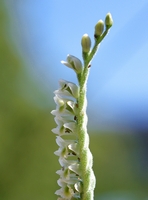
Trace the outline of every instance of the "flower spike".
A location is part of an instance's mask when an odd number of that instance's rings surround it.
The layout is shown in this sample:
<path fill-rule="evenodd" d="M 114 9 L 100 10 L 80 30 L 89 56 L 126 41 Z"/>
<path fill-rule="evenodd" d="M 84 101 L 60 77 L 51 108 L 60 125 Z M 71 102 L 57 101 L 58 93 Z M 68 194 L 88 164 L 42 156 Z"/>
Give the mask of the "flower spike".
<path fill-rule="evenodd" d="M 54 100 L 56 104 L 56 109 L 51 112 L 54 117 L 57 127 L 52 129 L 52 131 L 56 136 L 56 142 L 59 148 L 53 153 L 59 157 L 59 161 L 61 168 L 56 172 L 59 176 L 59 180 L 57 182 L 60 187 L 54 194 L 58 195 L 58 200 L 94 200 L 94 190 L 96 182 L 95 176 L 92 168 L 93 164 L 93 157 L 91 152 L 89 148 L 89 136 L 87 132 L 87 117 L 86 110 L 87 106 L 86 91 L 87 81 L 90 69 L 92 59 L 96 53 L 100 43 L 104 39 L 113 23 L 112 17 L 110 13 L 106 14 L 105 22 L 99 20 L 95 27 L 94 38 L 95 36 L 95 43 L 93 48 L 91 50 L 91 41 L 90 37 L 86 34 L 83 35 L 81 41 L 83 62 L 84 64 L 83 66 L 82 63 L 76 56 L 68 55 L 66 61 L 61 61 L 61 63 L 74 70 L 76 73 L 78 81 L 78 85 L 69 81 L 63 80 L 59 81 L 60 88 L 54 92 L 55 95 Z M 104 28 L 104 23 L 105 25 L 105 31 Z"/>

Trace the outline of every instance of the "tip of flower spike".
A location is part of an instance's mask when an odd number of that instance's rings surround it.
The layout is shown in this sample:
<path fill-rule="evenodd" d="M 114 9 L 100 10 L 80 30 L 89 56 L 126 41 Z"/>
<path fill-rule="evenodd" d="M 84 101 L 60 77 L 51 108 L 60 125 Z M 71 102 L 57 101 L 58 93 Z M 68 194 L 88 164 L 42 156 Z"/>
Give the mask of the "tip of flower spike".
<path fill-rule="evenodd" d="M 111 13 L 107 13 L 105 20 L 105 24 L 107 29 L 111 28 L 112 24 L 113 26 L 113 21 Z"/>

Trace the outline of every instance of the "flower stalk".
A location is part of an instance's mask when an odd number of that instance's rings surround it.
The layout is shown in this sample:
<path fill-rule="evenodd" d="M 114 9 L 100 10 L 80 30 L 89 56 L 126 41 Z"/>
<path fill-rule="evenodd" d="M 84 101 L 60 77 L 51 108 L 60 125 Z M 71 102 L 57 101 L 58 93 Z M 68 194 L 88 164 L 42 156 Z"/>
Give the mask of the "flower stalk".
<path fill-rule="evenodd" d="M 74 56 L 68 55 L 67 57 L 67 61 L 62 61 L 62 65 L 63 64 L 70 68 L 74 70 L 77 76 L 78 82 L 78 86 L 75 84 L 68 81 L 60 80 L 60 89 L 55 91 L 55 95 L 54 99 L 57 106 L 56 109 L 51 112 L 55 117 L 55 121 L 58 126 L 51 131 L 57 135 L 56 141 L 59 147 L 59 149 L 55 153 L 55 155 L 59 156 L 59 162 L 62 168 L 56 172 L 60 177 L 58 181 L 58 184 L 61 188 L 54 193 L 59 196 L 58 200 L 94 200 L 94 190 L 96 182 L 95 176 L 92 168 L 93 162 L 93 157 L 90 151 L 89 146 L 89 136 L 87 132 L 87 115 L 86 111 L 87 107 L 87 100 L 86 95 L 87 85 L 87 81 L 92 60 L 97 51 L 99 45 L 104 38 L 107 34 L 109 30 L 113 23 L 113 21 L 110 13 L 107 13 L 105 20 L 105 32 L 104 29 L 104 23 L 101 19 L 96 25 L 94 34 L 95 42 L 94 46 L 91 51 L 91 41 L 88 35 L 84 34 L 81 41 L 82 48 L 83 66 L 79 59 Z"/>

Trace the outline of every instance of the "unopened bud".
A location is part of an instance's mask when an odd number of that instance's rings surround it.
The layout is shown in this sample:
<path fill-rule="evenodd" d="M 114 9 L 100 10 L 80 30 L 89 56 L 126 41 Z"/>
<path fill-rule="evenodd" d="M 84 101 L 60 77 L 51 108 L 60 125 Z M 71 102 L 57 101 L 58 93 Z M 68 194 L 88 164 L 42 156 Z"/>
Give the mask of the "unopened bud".
<path fill-rule="evenodd" d="M 103 33 L 104 29 L 104 22 L 101 20 L 99 20 L 96 25 L 95 28 L 95 32 L 94 36 L 96 37 L 101 35 Z"/>
<path fill-rule="evenodd" d="M 110 13 L 107 13 L 105 20 L 106 29 L 107 27 L 108 29 L 113 25 L 113 21 L 112 17 Z"/>
<path fill-rule="evenodd" d="M 89 36 L 87 35 L 89 34 L 84 34 L 82 37 L 81 41 L 82 49 L 84 53 L 88 53 L 90 51 L 91 45 L 91 40 Z"/>

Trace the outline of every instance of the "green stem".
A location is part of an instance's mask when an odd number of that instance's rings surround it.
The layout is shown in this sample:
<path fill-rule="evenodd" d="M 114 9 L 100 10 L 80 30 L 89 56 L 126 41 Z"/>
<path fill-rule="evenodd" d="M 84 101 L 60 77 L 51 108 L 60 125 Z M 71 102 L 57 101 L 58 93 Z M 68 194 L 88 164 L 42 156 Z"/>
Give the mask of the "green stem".
<path fill-rule="evenodd" d="M 93 161 L 88 158 L 93 156 L 90 156 L 89 145 L 89 137 L 87 131 L 87 117 L 86 110 L 87 106 L 86 91 L 86 85 L 89 72 L 89 70 L 86 64 L 85 63 L 83 76 L 81 76 L 80 85 L 80 95 L 78 99 L 79 112 L 78 113 L 78 128 L 79 138 L 80 156 L 80 165 L 82 176 L 83 183 L 83 187 L 82 200 L 93 200 L 93 190 L 91 190 L 92 182 L 95 182 L 95 180 L 92 180 L 91 174 L 93 174 L 92 169 L 92 165 L 89 163 Z M 90 181 L 91 179 L 92 181 Z"/>
<path fill-rule="evenodd" d="M 84 69 L 82 73 L 77 76 L 79 84 L 80 89 L 78 101 L 78 116 L 77 114 L 78 122 L 78 130 L 79 138 L 80 158 L 80 166 L 82 175 L 83 185 L 82 200 L 93 200 L 94 196 L 95 178 L 92 168 L 92 155 L 89 149 L 89 136 L 87 132 L 87 113 L 86 115 L 87 101 L 86 95 L 87 87 L 87 81 L 89 73 L 89 69 L 88 67 L 94 56 L 97 51 L 99 43 L 100 43 L 107 34 L 109 29 L 106 29 L 102 35 L 96 39 L 95 44 L 93 48 L 90 53 L 86 55 L 87 54 L 83 53 L 84 65 Z"/>

